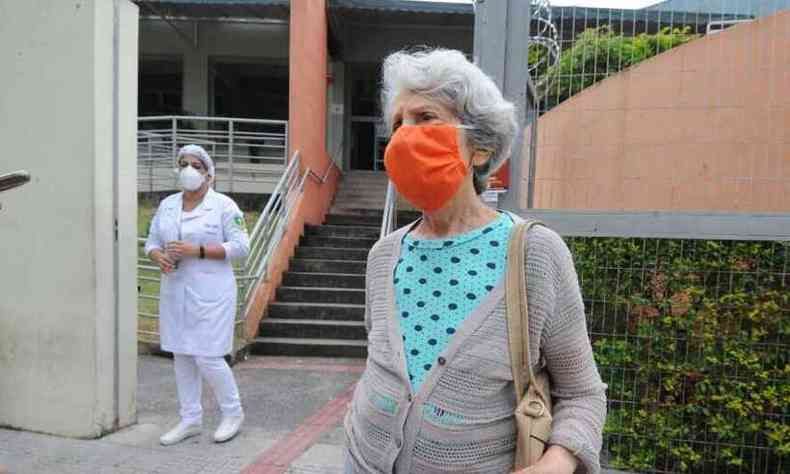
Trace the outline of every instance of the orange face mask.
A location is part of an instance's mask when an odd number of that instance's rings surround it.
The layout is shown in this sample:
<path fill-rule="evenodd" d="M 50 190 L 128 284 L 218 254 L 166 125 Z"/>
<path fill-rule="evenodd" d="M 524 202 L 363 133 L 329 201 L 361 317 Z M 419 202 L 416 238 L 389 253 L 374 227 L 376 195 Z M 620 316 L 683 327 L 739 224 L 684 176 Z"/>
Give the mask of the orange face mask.
<path fill-rule="evenodd" d="M 418 209 L 430 212 L 440 209 L 455 195 L 468 174 L 468 167 L 461 157 L 457 134 L 457 126 L 449 125 L 402 125 L 393 135 L 386 149 L 384 162 L 386 171 L 399 193 Z"/>

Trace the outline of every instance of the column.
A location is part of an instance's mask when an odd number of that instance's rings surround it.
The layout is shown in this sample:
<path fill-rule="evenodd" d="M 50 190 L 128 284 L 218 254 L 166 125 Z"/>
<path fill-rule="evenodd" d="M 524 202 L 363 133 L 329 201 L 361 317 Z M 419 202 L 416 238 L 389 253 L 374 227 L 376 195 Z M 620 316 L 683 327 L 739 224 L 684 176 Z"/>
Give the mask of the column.
<path fill-rule="evenodd" d="M 200 49 L 189 48 L 185 50 L 183 57 L 183 109 L 193 114 L 205 116 L 209 114 L 209 80 L 208 55 Z"/>
<path fill-rule="evenodd" d="M 315 179 L 308 179 L 305 188 L 304 218 L 306 223 L 317 225 L 321 223 L 332 199 L 336 184 L 336 174 L 330 170 L 331 160 L 326 151 L 327 82 L 328 62 L 326 10 L 326 0 L 304 0 L 291 3 L 289 39 L 289 157 L 297 150 L 301 153 L 302 170 L 308 168 L 320 178 L 330 169 L 328 176 L 335 176 L 326 183 L 320 183 Z"/>
<path fill-rule="evenodd" d="M 0 18 L 14 18 L 0 29 L 0 61 L 8 66 L 0 76 L 0 103 L 3 109 L 0 137 L 4 149 L 0 169 L 27 169 L 34 179 L 25 186 L 3 194 L 0 215 L 0 339 L 0 425 L 72 437 L 98 437 L 135 422 L 136 360 L 136 151 L 138 8 L 129 0 L 42 0 L 34 2 L 0 0 Z"/>

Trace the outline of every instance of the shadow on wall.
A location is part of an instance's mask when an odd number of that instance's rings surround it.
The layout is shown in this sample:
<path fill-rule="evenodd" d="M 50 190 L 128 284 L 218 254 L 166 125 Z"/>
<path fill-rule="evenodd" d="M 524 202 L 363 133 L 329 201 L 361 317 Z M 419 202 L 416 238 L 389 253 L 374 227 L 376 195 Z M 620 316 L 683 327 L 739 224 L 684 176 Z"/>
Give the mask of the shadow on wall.
<path fill-rule="evenodd" d="M 535 208 L 631 210 L 690 210 L 780 212 L 790 211 L 790 9 L 698 39 L 659 55 L 600 82 L 565 101 L 539 118 L 536 148 Z"/>

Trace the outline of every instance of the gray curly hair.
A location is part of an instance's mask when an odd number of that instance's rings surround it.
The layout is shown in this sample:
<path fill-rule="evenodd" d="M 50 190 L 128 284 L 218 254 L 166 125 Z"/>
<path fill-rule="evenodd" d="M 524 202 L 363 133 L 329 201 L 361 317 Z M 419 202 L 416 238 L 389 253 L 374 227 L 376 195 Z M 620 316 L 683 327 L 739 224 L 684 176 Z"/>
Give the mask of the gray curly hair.
<path fill-rule="evenodd" d="M 465 131 L 469 147 L 474 150 L 486 150 L 491 152 L 490 158 L 484 165 L 473 167 L 475 191 L 479 194 L 486 190 L 488 179 L 509 155 L 518 128 L 514 105 L 505 99 L 495 83 L 478 67 L 467 59 L 461 51 L 437 48 L 412 51 L 398 51 L 387 56 L 383 62 L 381 102 L 387 129 L 392 130 L 392 116 L 395 99 L 404 91 L 416 94 L 438 102 L 454 111 L 462 124 L 473 128 Z"/>

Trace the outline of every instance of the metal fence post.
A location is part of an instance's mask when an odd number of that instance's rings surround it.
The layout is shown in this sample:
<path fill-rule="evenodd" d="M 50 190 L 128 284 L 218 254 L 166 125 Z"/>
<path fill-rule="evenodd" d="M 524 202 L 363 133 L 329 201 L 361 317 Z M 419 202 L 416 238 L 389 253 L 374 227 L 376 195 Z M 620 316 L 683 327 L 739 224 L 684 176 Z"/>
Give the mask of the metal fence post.
<path fill-rule="evenodd" d="M 508 192 L 504 196 L 503 208 L 514 209 L 521 209 L 520 196 L 523 163 L 522 158 L 523 133 L 526 115 L 526 108 L 531 106 L 527 93 L 527 84 L 529 80 L 528 55 L 531 14 L 531 2 L 522 0 L 478 0 L 475 9 L 474 48 L 473 56 L 477 65 L 493 78 L 507 99 L 515 103 L 519 129 L 509 157 L 510 179 Z"/>

